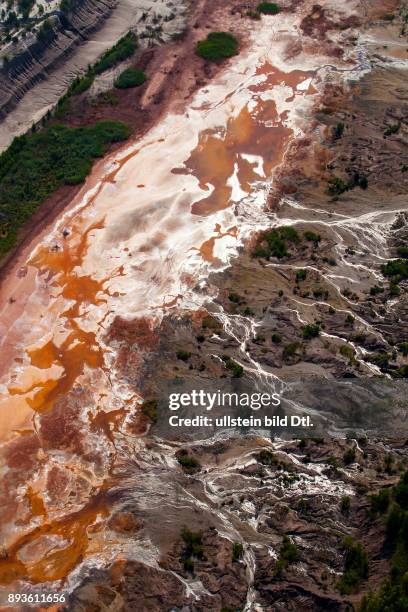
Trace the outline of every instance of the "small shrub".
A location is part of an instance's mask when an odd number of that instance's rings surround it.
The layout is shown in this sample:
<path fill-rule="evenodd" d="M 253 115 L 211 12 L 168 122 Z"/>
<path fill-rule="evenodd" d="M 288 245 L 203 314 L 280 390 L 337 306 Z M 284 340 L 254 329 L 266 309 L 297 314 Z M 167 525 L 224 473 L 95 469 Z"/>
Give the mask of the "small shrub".
<path fill-rule="evenodd" d="M 351 500 L 350 496 L 343 496 L 341 499 L 340 507 L 341 513 L 346 515 L 349 514 L 351 505 Z"/>
<path fill-rule="evenodd" d="M 182 552 L 181 557 L 185 571 L 192 573 L 194 572 L 194 565 L 193 558 L 204 560 L 204 550 L 202 542 L 202 532 L 193 532 L 184 527 L 181 532 L 181 536 L 184 543 L 184 548 Z"/>
<path fill-rule="evenodd" d="M 271 466 L 277 466 L 279 463 L 279 461 L 273 452 L 272 452 L 268 450 L 265 449 L 261 450 L 258 456 L 258 461 L 264 465 Z"/>
<path fill-rule="evenodd" d="M 84 92 L 90 88 L 93 82 L 93 77 L 90 75 L 86 75 L 81 78 L 76 79 L 71 86 L 68 93 L 75 96 L 80 94 Z"/>
<path fill-rule="evenodd" d="M 185 450 L 178 453 L 177 460 L 182 467 L 186 469 L 186 471 L 195 471 L 201 468 L 201 464 L 194 456 L 190 455 Z"/>
<path fill-rule="evenodd" d="M 257 11 L 260 13 L 270 15 L 274 15 L 279 13 L 280 12 L 280 8 L 277 3 L 267 2 L 261 2 L 257 7 Z"/>
<path fill-rule="evenodd" d="M 331 468 L 336 469 L 338 468 L 338 460 L 337 458 L 333 456 L 329 456 L 327 459 L 327 463 Z"/>
<path fill-rule="evenodd" d="M 114 86 L 119 89 L 126 89 L 141 86 L 146 80 L 146 76 L 142 70 L 136 69 L 130 67 L 124 70 L 115 81 Z"/>
<path fill-rule="evenodd" d="M 393 283 L 398 284 L 400 281 L 408 278 L 408 259 L 401 259 L 392 260 L 383 265 L 381 269 L 384 276 L 391 278 Z"/>
<path fill-rule="evenodd" d="M 356 452 L 354 447 L 351 448 L 350 448 L 344 453 L 343 457 L 343 461 L 345 465 L 349 465 L 353 463 L 354 463 L 356 456 Z"/>
<path fill-rule="evenodd" d="M 244 553 L 244 549 L 243 545 L 239 542 L 234 542 L 232 552 L 232 561 L 238 561 L 242 558 Z"/>
<path fill-rule="evenodd" d="M 320 335 L 320 324 L 318 323 L 312 323 L 314 324 L 309 324 L 304 327 L 302 333 L 303 338 L 306 339 L 311 339 Z"/>
<path fill-rule="evenodd" d="M 399 130 L 401 126 L 402 125 L 398 122 L 399 123 L 392 124 L 386 128 L 386 129 L 384 132 L 384 136 L 389 136 L 398 133 Z"/>
<path fill-rule="evenodd" d="M 344 574 L 338 583 L 338 587 L 341 593 L 345 594 L 349 594 L 356 590 L 362 580 L 368 578 L 368 557 L 361 543 L 355 542 L 351 536 L 347 536 L 344 540 L 343 544 L 346 552 L 345 559 Z"/>
<path fill-rule="evenodd" d="M 177 351 L 176 355 L 178 360 L 186 361 L 191 357 L 191 353 L 187 351 L 181 349 Z"/>
<path fill-rule="evenodd" d="M 408 247 L 404 246 L 401 246 L 397 248 L 397 253 L 399 258 L 407 259 L 408 257 Z"/>
<path fill-rule="evenodd" d="M 374 285 L 374 286 L 370 288 L 370 295 L 374 296 L 380 293 L 384 292 L 384 288 L 376 285 Z"/>
<path fill-rule="evenodd" d="M 281 335 L 277 333 L 273 333 L 271 338 L 273 343 L 280 344 L 282 341 L 282 337 Z"/>
<path fill-rule="evenodd" d="M 234 292 L 231 292 L 228 297 L 229 300 L 234 303 L 238 304 L 242 302 L 242 297 L 238 294 Z"/>
<path fill-rule="evenodd" d="M 225 32 L 213 32 L 207 35 L 207 40 L 199 41 L 196 46 L 196 54 L 206 60 L 213 61 L 218 61 L 238 54 L 238 43 L 234 36 Z"/>
<path fill-rule="evenodd" d="M 335 176 L 328 181 L 329 185 L 328 186 L 328 193 L 331 195 L 340 195 L 350 189 L 350 185 L 344 181 L 344 180 L 339 177 Z"/>
<path fill-rule="evenodd" d="M 158 405 L 157 400 L 148 400 L 143 403 L 141 410 L 142 414 L 148 418 L 154 423 L 156 423 L 158 419 Z"/>
<path fill-rule="evenodd" d="M 333 128 L 333 135 L 335 140 L 340 139 L 342 136 L 344 131 L 345 125 L 344 123 L 340 122 Z"/>
<path fill-rule="evenodd" d="M 237 378 L 242 377 L 244 371 L 243 367 L 228 356 L 223 356 L 222 358 L 224 361 L 227 368 L 228 369 L 232 372 L 234 378 Z"/>
<path fill-rule="evenodd" d="M 371 512 L 374 514 L 384 514 L 388 510 L 390 501 L 390 491 L 388 488 L 384 488 L 379 491 L 379 493 L 375 495 L 371 495 L 370 499 L 371 505 Z"/>
<path fill-rule="evenodd" d="M 399 343 L 398 349 L 399 347 L 399 351 L 404 355 L 402 356 L 407 357 L 408 355 L 408 342 L 404 342 L 400 344 Z"/>
<path fill-rule="evenodd" d="M 347 344 L 346 345 L 342 345 L 340 348 L 340 354 L 349 360 L 349 362 L 353 362 L 354 360 L 355 355 L 355 351 L 352 346 L 351 346 Z"/>
<path fill-rule="evenodd" d="M 305 269 L 301 269 L 296 272 L 296 281 L 298 282 L 303 281 L 306 279 L 307 275 L 307 270 Z"/>
<path fill-rule="evenodd" d="M 304 233 L 305 240 L 315 243 L 316 246 L 321 239 L 320 235 L 319 235 L 312 231 L 308 230 L 307 229 Z"/>
<path fill-rule="evenodd" d="M 278 575 L 290 564 L 294 563 L 298 561 L 300 556 L 296 545 L 286 534 L 283 539 L 282 547 L 281 547 L 278 560 L 275 567 L 275 573 Z"/>
<path fill-rule="evenodd" d="M 297 352 L 300 347 L 299 343 L 295 342 L 286 345 L 283 350 L 283 358 L 285 361 L 295 356 Z"/>

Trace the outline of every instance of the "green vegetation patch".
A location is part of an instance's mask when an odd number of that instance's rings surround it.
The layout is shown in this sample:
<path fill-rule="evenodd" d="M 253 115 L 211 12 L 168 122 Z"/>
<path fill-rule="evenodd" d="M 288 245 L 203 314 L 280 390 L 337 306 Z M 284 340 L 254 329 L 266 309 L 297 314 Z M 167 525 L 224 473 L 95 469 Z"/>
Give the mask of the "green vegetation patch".
<path fill-rule="evenodd" d="M 391 282 L 398 284 L 402 280 L 408 279 L 408 259 L 395 259 L 397 260 L 392 260 L 383 265 L 381 269 L 384 276 L 391 278 Z"/>
<path fill-rule="evenodd" d="M 342 178 L 335 176 L 331 178 L 328 182 L 328 191 L 327 189 L 329 195 L 337 196 L 349 190 L 359 187 L 365 191 L 368 187 L 368 181 L 367 177 L 356 172 L 348 181 L 344 181 Z"/>
<path fill-rule="evenodd" d="M 119 76 L 114 83 L 115 87 L 121 89 L 125 89 L 137 87 L 143 84 L 146 80 L 146 75 L 142 70 L 136 69 L 130 67 L 124 70 Z"/>
<path fill-rule="evenodd" d="M 280 8 L 278 4 L 269 2 L 261 2 L 257 7 L 257 11 L 260 13 L 270 15 L 274 15 L 279 13 L 280 12 Z"/>
<path fill-rule="evenodd" d="M 177 455 L 177 460 L 182 467 L 189 473 L 193 473 L 199 470 L 201 466 L 200 462 L 193 456 L 188 454 L 188 451 L 185 449 L 181 449 Z"/>
<path fill-rule="evenodd" d="M 308 324 L 303 328 L 302 333 L 303 338 L 307 340 L 317 337 L 320 335 L 321 328 L 320 323 L 310 323 L 312 324 Z"/>
<path fill-rule="evenodd" d="M 137 40 L 135 35 L 133 32 L 129 32 L 124 36 L 111 48 L 105 52 L 95 64 L 91 70 L 96 74 L 100 74 L 113 66 L 133 55 L 137 47 Z"/>
<path fill-rule="evenodd" d="M 90 88 L 93 82 L 93 76 L 89 74 L 82 77 L 79 77 L 74 81 L 69 89 L 69 94 L 74 95 L 79 95 Z"/>
<path fill-rule="evenodd" d="M 243 556 L 244 552 L 244 548 L 241 542 L 234 542 L 232 550 L 232 561 L 239 561 Z"/>
<path fill-rule="evenodd" d="M 142 414 L 148 418 L 152 423 L 156 423 L 158 419 L 158 404 L 157 400 L 151 399 L 153 400 L 146 400 L 143 404 L 141 408 L 141 410 Z"/>
<path fill-rule="evenodd" d="M 345 452 L 343 456 L 343 460 L 345 465 L 350 465 L 355 462 L 356 456 L 356 452 L 354 447 L 350 448 L 346 451 Z"/>
<path fill-rule="evenodd" d="M 225 32 L 213 32 L 207 35 L 207 40 L 199 41 L 196 46 L 196 54 L 205 59 L 211 61 L 218 61 L 238 54 L 238 43 L 234 36 Z"/>
<path fill-rule="evenodd" d="M 226 355 L 225 354 L 222 358 L 225 364 L 227 369 L 231 371 L 234 378 L 239 378 L 243 376 L 244 370 L 242 366 L 235 361 L 230 357 Z"/>
<path fill-rule="evenodd" d="M 0 255 L 5 254 L 15 243 L 18 230 L 31 216 L 40 204 L 57 189 L 64 185 L 74 185 L 82 183 L 91 170 L 93 160 L 104 155 L 108 144 L 115 142 L 126 140 L 131 131 L 124 123 L 112 121 L 104 121 L 85 127 L 74 128 L 58 125 L 46 128 L 36 133 L 15 138 L 11 145 L 0 157 Z"/>
<path fill-rule="evenodd" d="M 271 257 L 276 257 L 280 259 L 289 256 L 288 243 L 294 244 L 298 244 L 300 240 L 298 233 L 292 226 L 284 226 L 279 228 L 273 229 L 262 233 L 252 254 L 255 257 L 262 257 L 266 258 Z"/>
<path fill-rule="evenodd" d="M 406 246 L 401 246 L 397 248 L 397 253 L 400 258 L 404 258 L 408 259 L 408 247 Z"/>
<path fill-rule="evenodd" d="M 340 347 L 340 354 L 347 359 L 348 359 L 350 364 L 355 362 L 355 350 L 352 346 L 348 344 L 345 344 Z"/>
<path fill-rule="evenodd" d="M 361 543 L 355 542 L 351 536 L 348 536 L 344 538 L 343 544 L 346 552 L 345 557 L 345 563 L 343 575 L 338 583 L 338 587 L 341 593 L 348 594 L 357 590 L 361 581 L 368 578 L 368 557 Z"/>
<path fill-rule="evenodd" d="M 282 547 L 281 547 L 278 560 L 275 567 L 275 573 L 278 575 L 290 564 L 294 563 L 298 561 L 300 556 L 298 549 L 295 543 L 291 540 L 289 536 L 285 535 L 283 539 Z"/>
<path fill-rule="evenodd" d="M 119 40 L 112 48 L 108 49 L 96 63 L 88 69 L 87 73 L 81 77 L 77 77 L 71 85 L 65 95 L 58 101 L 58 114 L 61 116 L 67 108 L 67 104 L 70 96 L 76 96 L 86 91 L 91 87 L 96 75 L 100 74 L 105 71 L 134 54 L 137 47 L 137 40 L 134 32 L 129 32 Z M 135 85 L 126 85 L 123 87 L 132 87 L 142 83 L 138 83 Z M 117 81 L 128 71 L 125 70 L 120 76 Z M 130 77 L 123 77 L 125 82 Z"/>
<path fill-rule="evenodd" d="M 408 565 L 408 540 L 407 536 L 408 522 L 408 472 L 405 472 L 395 487 L 382 489 L 376 496 L 371 496 L 372 512 L 383 514 L 388 511 L 386 522 L 387 531 L 385 544 L 387 550 L 392 551 L 390 575 L 385 579 L 377 592 L 366 595 L 362 600 L 360 610 L 362 612 L 370 612 L 399 611 L 408 610 L 408 583 L 407 579 Z"/>
<path fill-rule="evenodd" d="M 181 560 L 186 571 L 193 573 L 194 571 L 194 563 L 193 558 L 201 560 L 205 560 L 202 539 L 202 532 L 193 532 L 186 528 L 183 528 L 181 534 L 182 539 L 184 543 L 184 548 L 181 555 Z"/>

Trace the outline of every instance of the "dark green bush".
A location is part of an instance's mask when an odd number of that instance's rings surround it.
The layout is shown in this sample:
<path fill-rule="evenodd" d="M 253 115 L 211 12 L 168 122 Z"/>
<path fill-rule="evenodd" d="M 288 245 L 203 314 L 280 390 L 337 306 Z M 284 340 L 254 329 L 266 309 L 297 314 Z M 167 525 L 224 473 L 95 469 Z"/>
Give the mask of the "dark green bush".
<path fill-rule="evenodd" d="M 310 241 L 315 243 L 316 246 L 317 244 L 321 239 L 320 235 L 319 235 L 314 232 L 310 230 L 306 230 L 304 233 L 304 236 L 307 241 Z"/>
<path fill-rule="evenodd" d="M 297 352 L 301 345 L 297 342 L 293 342 L 288 344 L 284 347 L 282 356 L 285 361 L 295 356 Z"/>
<path fill-rule="evenodd" d="M 374 514 L 381 514 L 385 513 L 389 506 L 390 500 L 390 491 L 387 487 L 383 489 L 381 489 L 379 493 L 371 496 L 371 512 Z"/>
<path fill-rule="evenodd" d="M 384 132 L 384 136 L 389 136 L 398 133 L 399 130 L 401 126 L 401 124 L 402 123 L 398 122 L 387 127 L 385 131 Z"/>
<path fill-rule="evenodd" d="M 408 472 L 405 473 L 401 478 L 398 484 L 394 489 L 394 496 L 396 501 L 400 506 L 403 510 L 408 510 Z"/>
<path fill-rule="evenodd" d="M 193 532 L 184 527 L 181 532 L 181 536 L 184 543 L 184 548 L 181 555 L 181 560 L 186 571 L 193 573 L 194 571 L 194 563 L 193 558 L 204 560 L 204 550 L 202 540 L 202 532 Z"/>
<path fill-rule="evenodd" d="M 244 549 L 243 545 L 239 542 L 234 542 L 232 552 L 232 559 L 233 561 L 237 561 L 241 559 L 242 558 L 244 553 Z"/>
<path fill-rule="evenodd" d="M 266 449 L 262 449 L 259 454 L 258 457 L 258 461 L 264 465 L 271 466 L 276 466 L 279 464 L 279 460 L 277 458 L 274 453 Z"/>
<path fill-rule="evenodd" d="M 238 294 L 234 292 L 231 292 L 228 297 L 231 302 L 238 304 L 242 301 L 243 301 L 243 298 Z"/>
<path fill-rule="evenodd" d="M 158 405 L 157 400 L 146 400 L 143 404 L 141 408 L 141 411 L 143 415 L 147 417 L 151 422 L 156 423 L 158 419 Z"/>
<path fill-rule="evenodd" d="M 329 185 L 328 186 L 328 193 L 331 195 L 339 195 L 345 192 L 350 189 L 350 185 L 342 179 L 339 177 L 335 176 L 328 181 Z"/>
<path fill-rule="evenodd" d="M 187 351 L 180 349 L 181 350 L 177 350 L 176 355 L 179 360 L 186 361 L 191 357 L 191 353 Z"/>
<path fill-rule="evenodd" d="M 397 248 L 398 257 L 407 259 L 408 257 L 408 247 L 404 246 L 401 246 Z"/>
<path fill-rule="evenodd" d="M 318 323 L 314 323 L 312 324 L 308 324 L 304 327 L 302 331 L 302 335 L 304 339 L 311 339 L 320 335 L 320 324 Z"/>
<path fill-rule="evenodd" d="M 349 513 L 351 505 L 351 500 L 350 496 L 343 496 L 341 499 L 340 508 L 341 512 L 346 515 Z"/>
<path fill-rule="evenodd" d="M 346 125 L 342 122 L 339 122 L 333 129 L 333 133 L 334 137 L 336 140 L 341 138 L 343 134 L 345 126 Z"/>
<path fill-rule="evenodd" d="M 298 244 L 300 240 L 298 233 L 292 226 L 283 226 L 282 227 L 269 230 L 265 232 L 260 236 L 257 247 L 253 250 L 253 256 L 258 257 L 276 257 L 280 259 L 289 255 L 287 248 L 287 243 Z"/>
<path fill-rule="evenodd" d="M 294 563 L 298 561 L 300 556 L 298 549 L 295 543 L 291 540 L 289 536 L 285 535 L 283 541 L 280 551 L 278 560 L 275 567 L 275 573 L 279 575 L 288 565 Z"/>
<path fill-rule="evenodd" d="M 257 7 L 257 11 L 260 13 L 270 15 L 274 15 L 279 13 L 280 12 L 280 8 L 277 3 L 269 2 L 261 2 Z"/>
<path fill-rule="evenodd" d="M 349 465 L 353 463 L 355 460 L 356 456 L 356 452 L 354 447 L 353 447 L 351 448 L 350 448 L 344 453 L 343 458 L 345 465 Z"/>
<path fill-rule="evenodd" d="M 406 357 L 407 355 L 408 357 L 408 342 L 402 342 L 398 347 L 400 352 Z"/>
<path fill-rule="evenodd" d="M 213 32 L 207 35 L 207 40 L 199 41 L 196 46 L 196 54 L 204 59 L 212 61 L 218 61 L 238 54 L 238 43 L 234 36 L 225 32 Z"/>
<path fill-rule="evenodd" d="M 403 280 L 408 278 L 408 259 L 395 259 L 397 260 L 392 260 L 383 265 L 381 269 L 385 277 L 390 277 L 395 284 Z"/>
<path fill-rule="evenodd" d="M 339 590 L 343 593 L 348 594 L 356 590 L 362 580 L 368 578 L 368 557 L 361 543 L 355 542 L 351 536 L 347 536 L 344 540 L 343 544 L 346 552 L 345 557 L 345 563 L 343 575 L 338 583 Z"/>
<path fill-rule="evenodd" d="M 146 76 L 142 70 L 131 68 L 127 68 L 122 72 L 116 80 L 114 84 L 116 88 L 123 89 L 131 88 L 139 86 L 143 84 L 146 80 Z"/>
<path fill-rule="evenodd" d="M 234 378 L 237 378 L 242 377 L 244 371 L 243 367 L 228 356 L 223 356 L 222 358 L 224 361 L 227 368 L 228 369 L 233 372 L 232 373 Z"/>
<path fill-rule="evenodd" d="M 73 83 L 69 89 L 68 94 L 74 95 L 79 95 L 90 88 L 93 82 L 93 75 L 87 74 L 81 78 L 77 78 Z"/>
<path fill-rule="evenodd" d="M 200 462 L 194 457 L 186 452 L 185 452 L 178 454 L 177 459 L 180 465 L 184 468 L 188 470 L 196 470 L 200 468 L 201 466 Z"/>

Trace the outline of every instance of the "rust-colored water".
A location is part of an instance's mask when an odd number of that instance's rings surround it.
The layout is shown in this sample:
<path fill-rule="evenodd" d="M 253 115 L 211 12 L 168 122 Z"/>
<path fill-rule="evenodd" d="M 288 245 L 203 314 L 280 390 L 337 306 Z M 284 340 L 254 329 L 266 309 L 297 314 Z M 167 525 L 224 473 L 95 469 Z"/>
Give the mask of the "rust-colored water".
<path fill-rule="evenodd" d="M 154 188 L 155 158 L 150 161 L 150 171 L 136 176 L 133 164 L 141 149 L 134 149 L 106 171 L 84 210 L 71 218 L 68 236 L 58 235 L 55 244 L 43 243 L 34 253 L 28 265 L 36 271 L 38 299 L 31 308 L 33 327 L 40 325 L 40 338 L 26 346 L 23 331 L 13 370 L 5 383 L 6 393 L 2 400 L 2 409 L 14 411 L 14 416 L 8 423 L 0 421 L 2 439 L 7 441 L 4 463 L 10 470 L 3 501 L 9 517 L 6 533 L 7 554 L 0 561 L 0 584 L 11 585 L 18 580 L 36 583 L 63 580 L 91 551 L 97 550 L 98 530 L 110 512 L 103 493 L 107 474 L 100 476 L 115 460 L 115 436 L 120 429 L 126 411 L 136 409 L 133 396 L 118 400 L 110 386 L 114 373 L 106 355 L 104 323 L 115 300 L 127 295 L 132 299 L 132 287 L 110 290 L 111 279 L 139 274 L 145 280 L 146 297 L 152 285 L 156 288 L 156 304 L 151 306 L 152 311 L 173 309 L 185 298 L 182 292 L 169 293 L 165 287 L 156 264 L 148 265 L 152 251 L 166 248 L 172 254 L 179 244 L 171 244 L 171 230 L 178 231 L 178 218 L 172 219 L 165 228 L 144 227 L 144 242 L 135 246 L 118 240 L 117 250 L 109 252 L 110 261 L 117 259 L 117 266 L 92 270 L 92 249 L 102 234 L 110 245 L 109 209 L 99 203 L 113 193 L 112 207 L 126 199 L 125 213 L 130 214 L 150 185 Z M 298 70 L 285 74 L 262 60 L 254 76 L 266 78 L 248 88 L 251 105 L 244 103 L 237 111 L 231 94 L 223 101 L 230 109 L 228 117 L 222 124 L 201 129 L 181 168 L 169 165 L 168 180 L 177 173 L 197 181 L 201 196 L 194 199 L 189 210 L 192 232 L 199 217 L 203 219 L 233 207 L 235 192 L 251 195 L 260 181 L 269 180 L 274 169 L 282 160 L 292 129 L 285 124 L 286 112 L 278 113 L 276 101 L 262 96 L 278 85 L 288 88 L 287 100 L 293 99 L 296 87 L 310 75 Z M 216 269 L 223 263 L 215 251 L 224 240 L 237 241 L 241 229 L 226 218 L 225 224 L 211 221 L 199 242 L 185 248 L 179 256 L 187 258 L 192 253 Z M 23 496 L 14 489 L 39 472 L 43 473 L 51 462 L 57 472 L 62 496 L 72 479 L 77 489 L 80 509 L 59 507 L 46 496 L 47 479 L 42 475 L 35 484 L 27 484 Z M 136 325 L 134 335 L 128 330 L 113 342 L 139 348 L 125 347 L 121 360 L 125 369 L 142 361 L 137 353 L 148 350 L 138 338 Z M 25 464 L 12 445 L 28 439 L 32 447 Z M 165 137 L 154 140 L 157 162 L 169 155 Z M 180 282 L 192 288 L 196 280 L 191 270 L 180 270 Z M 82 434 L 99 437 L 100 444 L 87 446 Z M 50 452 L 54 447 L 62 458 L 58 464 Z M 136 319 L 138 312 L 132 307 L 128 315 Z M 169 256 L 169 272 L 177 269 Z M 179 233 L 184 236 L 190 231 L 187 224 Z M 73 416 L 61 424 L 70 409 Z M 168 261 L 161 250 L 160 263 Z M 95 212 L 95 221 L 89 222 L 89 215 Z M 18 457 L 12 465 L 9 456 Z M 104 263 L 103 252 L 98 261 Z M 11 520 L 14 511 L 16 524 Z"/>

